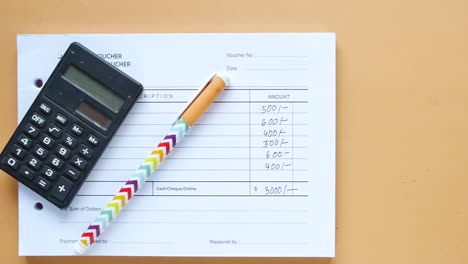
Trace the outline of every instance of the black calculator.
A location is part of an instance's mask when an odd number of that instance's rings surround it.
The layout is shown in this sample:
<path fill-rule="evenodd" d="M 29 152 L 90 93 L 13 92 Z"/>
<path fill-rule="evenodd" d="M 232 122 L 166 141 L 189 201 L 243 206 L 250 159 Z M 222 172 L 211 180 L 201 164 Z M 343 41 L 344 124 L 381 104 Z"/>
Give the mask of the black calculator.
<path fill-rule="evenodd" d="M 0 168 L 32 190 L 60 208 L 64 208 L 70 204 L 96 163 L 124 118 L 138 98 L 143 88 L 142 85 L 80 44 L 75 42 L 70 45 L 7 144 L 0 156 Z"/>

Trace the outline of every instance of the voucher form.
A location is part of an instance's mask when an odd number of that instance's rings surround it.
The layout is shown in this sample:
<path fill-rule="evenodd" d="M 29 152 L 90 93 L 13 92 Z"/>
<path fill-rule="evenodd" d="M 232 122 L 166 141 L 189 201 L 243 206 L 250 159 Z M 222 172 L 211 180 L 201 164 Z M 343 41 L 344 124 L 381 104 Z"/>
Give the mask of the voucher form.
<path fill-rule="evenodd" d="M 213 74 L 224 70 L 230 77 L 231 83 L 168 157 L 106 231 L 86 253 L 91 255 L 156 256 L 235 256 L 334 257 L 335 243 L 335 33 L 250 33 L 246 34 L 145 34 L 99 35 L 18 35 L 18 119 L 22 119 L 40 89 L 34 86 L 37 79 L 46 80 L 71 42 L 79 42 L 144 85 L 143 92 L 70 206 L 60 210 L 20 184 L 19 191 L 19 255 L 74 255 L 73 244 L 166 133 L 186 105 Z"/>

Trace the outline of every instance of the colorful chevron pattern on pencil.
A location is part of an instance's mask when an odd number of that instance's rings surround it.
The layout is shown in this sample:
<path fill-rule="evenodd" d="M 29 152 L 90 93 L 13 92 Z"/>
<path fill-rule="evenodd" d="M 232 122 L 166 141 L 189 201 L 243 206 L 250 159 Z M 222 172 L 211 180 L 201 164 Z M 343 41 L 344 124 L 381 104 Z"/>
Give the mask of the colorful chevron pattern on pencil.
<path fill-rule="evenodd" d="M 82 235 L 75 245 L 75 249 L 79 252 L 82 252 L 95 242 L 98 237 L 103 233 L 111 222 L 116 218 L 119 213 L 128 203 L 135 194 L 144 184 L 161 163 L 172 150 L 182 139 L 191 127 L 182 119 L 178 119 L 171 128 L 169 132 L 158 145 L 137 169 L 120 190 L 107 205 L 96 219 L 87 229 Z"/>

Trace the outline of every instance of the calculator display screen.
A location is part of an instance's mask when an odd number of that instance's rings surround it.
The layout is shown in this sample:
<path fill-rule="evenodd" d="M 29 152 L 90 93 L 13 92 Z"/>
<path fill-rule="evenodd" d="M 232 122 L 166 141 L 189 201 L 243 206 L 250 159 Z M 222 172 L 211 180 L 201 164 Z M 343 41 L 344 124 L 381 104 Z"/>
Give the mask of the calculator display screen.
<path fill-rule="evenodd" d="M 117 113 L 121 107 L 124 103 L 124 100 L 117 95 L 112 91 L 73 65 L 69 65 L 65 71 L 63 77 L 84 92 L 114 112 Z"/>

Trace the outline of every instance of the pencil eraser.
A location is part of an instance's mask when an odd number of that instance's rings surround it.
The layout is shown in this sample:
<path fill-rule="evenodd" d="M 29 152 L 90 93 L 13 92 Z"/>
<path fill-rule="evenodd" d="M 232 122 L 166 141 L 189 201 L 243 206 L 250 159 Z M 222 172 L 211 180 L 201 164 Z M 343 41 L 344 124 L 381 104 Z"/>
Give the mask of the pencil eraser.
<path fill-rule="evenodd" d="M 226 86 L 229 86 L 230 82 L 230 80 L 229 75 L 225 72 L 219 72 L 215 75 L 221 78 L 221 80 L 222 78 Z"/>

